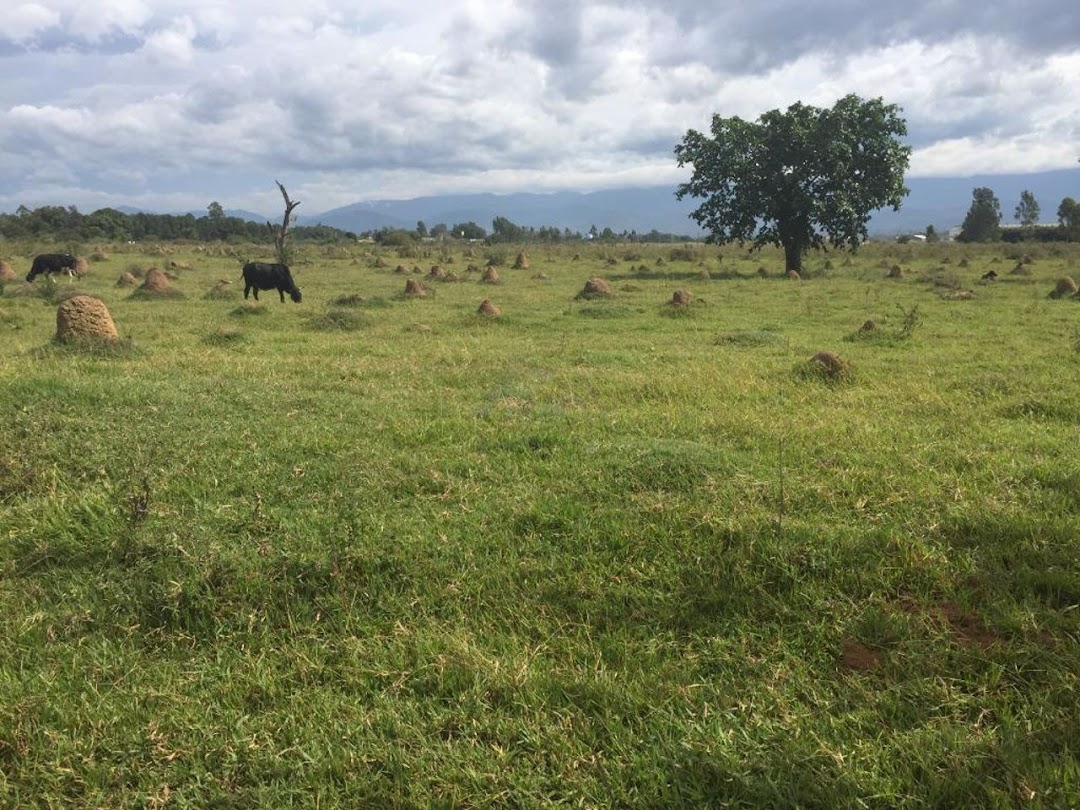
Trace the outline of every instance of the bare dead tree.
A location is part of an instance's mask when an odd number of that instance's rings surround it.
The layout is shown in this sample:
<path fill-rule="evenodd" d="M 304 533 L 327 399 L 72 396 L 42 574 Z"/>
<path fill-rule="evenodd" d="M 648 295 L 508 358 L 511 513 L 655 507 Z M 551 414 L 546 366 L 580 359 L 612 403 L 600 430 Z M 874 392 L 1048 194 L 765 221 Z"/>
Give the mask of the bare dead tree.
<path fill-rule="evenodd" d="M 291 200 L 285 188 L 279 181 L 275 181 L 285 201 L 285 210 L 281 226 L 276 226 L 268 221 L 267 225 L 274 240 L 278 263 L 289 264 L 289 253 L 287 249 L 287 240 L 289 228 L 294 219 L 293 211 L 301 202 Z"/>

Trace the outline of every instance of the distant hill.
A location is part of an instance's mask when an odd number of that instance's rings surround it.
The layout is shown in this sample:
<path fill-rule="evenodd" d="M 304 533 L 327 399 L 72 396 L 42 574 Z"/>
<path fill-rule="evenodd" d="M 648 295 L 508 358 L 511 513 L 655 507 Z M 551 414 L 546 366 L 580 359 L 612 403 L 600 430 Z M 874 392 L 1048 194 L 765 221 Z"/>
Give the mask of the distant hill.
<path fill-rule="evenodd" d="M 225 215 L 229 217 L 233 217 L 248 221 L 257 222 L 261 223 L 274 220 L 260 214 L 243 209 L 225 209 Z M 119 205 L 114 208 L 124 214 L 130 215 L 140 213 L 159 214 L 163 212 L 150 211 L 136 207 L 124 205 Z M 207 215 L 207 211 L 203 209 L 184 212 L 164 212 L 176 215 L 181 215 L 190 214 L 196 218 L 200 218 Z"/>
<path fill-rule="evenodd" d="M 645 233 L 654 229 L 662 232 L 697 235 L 701 229 L 688 217 L 694 203 L 675 200 L 673 188 L 664 186 L 582 193 L 576 192 L 447 195 L 404 200 L 383 200 L 357 203 L 309 217 L 308 223 L 319 223 L 354 232 L 361 232 L 386 227 L 412 229 L 422 220 L 429 227 L 441 223 L 449 226 L 472 221 L 490 231 L 493 219 L 500 215 L 519 225 L 535 227 L 551 226 L 586 233 L 593 224 L 600 229 L 608 227 L 617 232 L 630 231 Z"/>
<path fill-rule="evenodd" d="M 357 233 L 385 228 L 415 229 L 419 220 L 429 226 L 475 222 L 490 232 L 493 219 L 499 216 L 526 227 L 555 227 L 585 233 L 594 225 L 599 229 L 610 228 L 617 233 L 633 230 L 642 235 L 652 230 L 695 237 L 705 235 L 690 216 L 699 201 L 675 199 L 673 185 L 608 190 L 586 193 L 575 192 L 441 195 L 404 200 L 380 200 L 360 202 L 312 215 L 300 214 L 296 223 L 303 225 L 321 224 Z M 929 224 L 942 233 L 961 224 L 977 187 L 991 188 L 1001 203 L 1003 225 L 1013 224 L 1013 213 L 1023 190 L 1031 191 L 1041 208 L 1041 223 L 1055 224 L 1057 208 L 1064 197 L 1080 198 L 1080 168 L 1057 171 L 1015 175 L 983 175 L 943 178 L 910 178 L 906 181 L 911 191 L 899 212 L 879 211 L 872 215 L 869 228 L 872 236 L 887 237 L 923 231 Z M 226 215 L 257 223 L 280 222 L 280 212 L 270 217 L 244 209 L 226 209 Z M 126 214 L 161 213 L 119 204 L 114 208 Z M 197 218 L 207 215 L 205 209 L 187 212 Z"/>
<path fill-rule="evenodd" d="M 257 213 L 242 209 L 224 209 L 224 212 L 227 217 L 233 217 L 252 222 L 263 223 L 269 221 L 274 221 L 273 218 L 269 218 Z M 207 211 L 203 209 L 188 212 L 197 218 L 203 217 L 207 215 Z M 280 214 L 278 220 L 280 223 Z"/>
<path fill-rule="evenodd" d="M 447 195 L 401 200 L 381 200 L 357 203 L 305 218 L 305 224 L 324 224 L 357 233 L 387 227 L 413 230 L 419 220 L 429 227 L 440 223 L 450 225 L 472 221 L 490 231 L 493 218 L 500 215 L 521 226 L 553 226 L 586 233 L 591 226 L 644 233 L 652 230 L 697 236 L 703 233 L 689 215 L 697 204 L 692 200 L 676 201 L 673 187 L 663 186 L 611 190 L 588 193 L 575 192 Z M 993 190 L 1001 203 L 1004 225 L 1013 222 L 1013 211 L 1023 190 L 1030 190 L 1040 204 L 1043 223 L 1055 223 L 1057 207 L 1066 195 L 1080 199 L 1080 171 L 1074 169 L 1021 175 L 983 175 L 960 178 L 911 178 L 906 182 L 911 191 L 899 212 L 879 211 L 872 216 L 870 226 L 871 235 L 886 236 L 921 231 L 931 223 L 940 233 L 960 225 L 971 203 L 973 188 L 985 186 Z"/>
<path fill-rule="evenodd" d="M 1040 206 L 1040 221 L 1044 224 L 1056 224 L 1058 206 L 1065 197 L 1080 199 L 1080 170 L 1061 170 L 1057 171 L 1017 175 L 978 175 L 960 178 L 913 178 L 906 181 L 911 191 L 899 212 L 881 211 L 872 215 L 870 231 L 879 235 L 892 235 L 922 231 L 931 223 L 939 233 L 961 225 L 972 201 L 973 190 L 978 187 L 991 188 L 1001 204 L 1003 226 L 1015 223 L 1014 212 L 1022 191 L 1027 190 L 1033 194 Z"/>

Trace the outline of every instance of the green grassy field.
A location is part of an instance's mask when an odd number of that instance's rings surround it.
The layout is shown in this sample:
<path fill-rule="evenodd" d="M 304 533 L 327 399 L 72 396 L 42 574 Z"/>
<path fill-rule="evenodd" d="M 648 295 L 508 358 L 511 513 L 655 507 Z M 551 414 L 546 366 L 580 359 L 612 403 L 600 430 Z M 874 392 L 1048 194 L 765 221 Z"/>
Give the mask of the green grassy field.
<path fill-rule="evenodd" d="M 0 807 L 1071 807 L 1080 803 L 1080 300 L 1046 297 L 1061 276 L 1080 278 L 1080 247 L 871 245 L 858 254 L 811 255 L 802 282 L 782 278 L 778 254 L 699 246 L 683 257 L 662 246 L 530 248 L 530 269 L 499 267 L 500 285 L 477 282 L 489 248 L 380 256 L 375 248 L 308 250 L 293 267 L 305 301 L 242 301 L 238 260 L 217 247 L 154 255 L 112 251 L 76 282 L 7 283 L 0 305 Z M 75 289 L 105 300 L 122 337 L 113 349 L 53 345 L 57 298 Z M 178 297 L 145 301 L 114 285 L 121 272 L 176 262 Z M 462 282 L 432 282 L 428 298 L 407 299 L 397 266 L 451 269 Z M 807 361 L 821 350 L 839 354 L 848 373 L 832 380 Z M 574 298 L 592 276 L 611 282 L 610 300 Z M 485 297 L 503 310 L 497 319 L 476 314 Z M 688 307 L 669 306 L 676 289 L 693 294 Z M 25 275 L 30 246 L 8 260 Z M 236 283 L 209 296 L 219 277 Z"/>

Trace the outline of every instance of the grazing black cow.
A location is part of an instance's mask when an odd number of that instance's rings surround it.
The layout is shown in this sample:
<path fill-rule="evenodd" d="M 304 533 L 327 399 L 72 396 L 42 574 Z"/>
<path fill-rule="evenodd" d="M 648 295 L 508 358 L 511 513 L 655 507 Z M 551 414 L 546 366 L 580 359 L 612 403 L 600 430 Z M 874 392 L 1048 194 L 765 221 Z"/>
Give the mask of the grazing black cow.
<path fill-rule="evenodd" d="M 249 291 L 254 291 L 254 297 L 257 302 L 259 290 L 277 289 L 282 303 L 287 292 L 295 303 L 300 303 L 302 299 L 301 291 L 295 284 L 288 266 L 283 264 L 252 262 L 244 265 L 242 273 L 245 284 L 244 296 L 247 300 Z"/>
<path fill-rule="evenodd" d="M 37 276 L 43 274 L 47 276 L 54 273 L 68 272 L 70 276 L 74 273 L 77 261 L 76 256 L 69 254 L 42 254 L 35 257 L 31 269 L 26 278 L 26 282 L 33 282 Z"/>

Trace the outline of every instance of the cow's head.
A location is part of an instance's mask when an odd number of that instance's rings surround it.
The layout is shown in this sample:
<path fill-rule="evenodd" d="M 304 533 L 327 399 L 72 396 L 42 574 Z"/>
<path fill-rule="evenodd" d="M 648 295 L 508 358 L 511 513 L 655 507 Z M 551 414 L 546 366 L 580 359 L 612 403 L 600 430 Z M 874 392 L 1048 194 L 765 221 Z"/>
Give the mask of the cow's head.
<path fill-rule="evenodd" d="M 289 294 L 293 302 L 297 303 L 301 303 L 302 299 L 302 295 L 300 289 L 294 285 L 289 292 Z"/>

